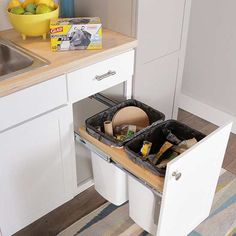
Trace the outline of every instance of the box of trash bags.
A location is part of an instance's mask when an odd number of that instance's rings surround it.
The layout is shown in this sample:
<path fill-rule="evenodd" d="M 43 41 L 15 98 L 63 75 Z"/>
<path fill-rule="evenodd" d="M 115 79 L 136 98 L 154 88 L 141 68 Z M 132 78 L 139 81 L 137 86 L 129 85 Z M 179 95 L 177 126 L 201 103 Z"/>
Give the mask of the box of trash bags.
<path fill-rule="evenodd" d="M 206 136 L 205 135 L 175 120 L 170 120 L 164 121 L 165 117 L 164 114 L 143 103 L 133 99 L 131 99 L 120 103 L 106 110 L 101 112 L 86 120 L 86 128 L 88 133 L 100 141 L 111 146 L 118 147 L 124 146 L 129 158 L 134 162 L 155 174 L 160 176 L 164 176 L 166 171 L 167 163 L 191 147 Z"/>
<path fill-rule="evenodd" d="M 99 17 L 81 17 L 79 18 L 64 18 L 52 19 L 50 23 L 51 46 L 51 50 L 54 51 L 77 50 L 80 50 L 102 49 L 102 26 L 101 21 Z"/>

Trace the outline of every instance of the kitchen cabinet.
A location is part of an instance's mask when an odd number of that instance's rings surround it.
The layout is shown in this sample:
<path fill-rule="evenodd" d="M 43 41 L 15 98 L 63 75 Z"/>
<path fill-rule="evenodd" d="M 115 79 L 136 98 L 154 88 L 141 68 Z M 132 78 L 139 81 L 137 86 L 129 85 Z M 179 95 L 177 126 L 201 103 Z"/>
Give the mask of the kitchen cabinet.
<path fill-rule="evenodd" d="M 185 54 L 185 50 L 187 38 L 188 25 L 191 0 L 182 0 L 178 1 L 172 0 L 154 0 L 148 1 L 142 0 L 138 0 L 136 12 L 136 35 L 139 43 L 137 48 L 134 87 L 134 97 L 141 100 L 159 101 L 151 106 L 157 109 L 161 107 L 167 118 L 177 117 L 176 111 L 178 95 L 180 92 L 182 73 L 183 67 L 179 66 L 184 64 Z M 142 85 L 144 78 L 145 80 L 145 92 Z M 163 87 L 158 87 L 158 85 L 166 85 Z M 159 65 L 163 65 L 164 62 L 164 66 L 162 69 Z"/>
<path fill-rule="evenodd" d="M 1 98 L 0 107 L 3 113 L 0 119 L 0 137 L 1 147 L 0 170 L 0 202 L 1 206 L 0 219 L 0 226 L 3 236 L 11 235 L 61 205 L 89 187 L 93 183 L 92 179 L 91 162 L 88 158 L 89 153 L 76 143 L 76 154 L 75 156 L 74 128 L 79 125 L 96 111 L 102 110 L 106 107 L 87 98 L 94 94 L 124 83 L 126 97 L 130 98 L 132 91 L 132 81 L 134 61 L 134 52 L 131 48 L 121 53 L 88 66 L 71 72 Z"/>
<path fill-rule="evenodd" d="M 9 37 L 23 47 L 42 56 L 47 56 L 51 63 L 46 67 L 37 69 L 0 82 L 0 108 L 1 112 L 0 121 L 0 207 L 0 235 L 9 236 L 71 199 L 93 184 L 90 153 L 82 147 L 74 142 L 74 129 L 84 123 L 85 119 L 107 107 L 92 99 L 88 98 L 92 95 L 107 90 L 112 94 L 116 93 L 117 86 L 122 89 L 122 95 L 130 99 L 132 92 L 132 81 L 134 66 L 134 49 L 137 44 L 136 40 L 104 29 L 104 36 L 103 40 L 104 46 L 103 50 L 99 50 L 75 52 L 64 52 L 62 57 L 58 58 L 59 54 L 52 53 L 48 49 L 48 41 L 39 41 L 35 39 L 28 41 L 22 41 L 14 31 L 2 33 L 7 38 Z"/>
<path fill-rule="evenodd" d="M 65 106 L 59 109 L 31 120 L 27 122 L 0 133 L 1 152 L 0 159 L 0 220 L 0 227 L 3 235 L 11 235 L 49 212 L 59 206 L 73 197 L 75 192 L 75 179 L 74 150 L 72 110 L 69 106 Z"/>

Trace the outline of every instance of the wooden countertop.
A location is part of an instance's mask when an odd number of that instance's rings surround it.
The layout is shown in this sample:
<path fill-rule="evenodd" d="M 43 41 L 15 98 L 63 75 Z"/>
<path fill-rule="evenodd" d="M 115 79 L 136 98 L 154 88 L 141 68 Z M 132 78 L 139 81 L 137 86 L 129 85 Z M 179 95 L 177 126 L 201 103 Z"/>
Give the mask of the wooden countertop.
<path fill-rule="evenodd" d="M 148 183 L 148 184 L 159 192 L 163 191 L 164 182 L 164 178 L 162 177 L 157 176 L 153 174 L 149 171 L 143 168 L 131 161 L 126 153 L 122 147 L 122 149 L 118 148 L 111 147 L 102 143 L 88 134 L 85 128 L 84 127 L 79 129 L 79 133 L 82 138 L 94 145 L 109 156 L 110 156 L 113 161 L 119 164 L 125 168 L 127 170 L 136 176 Z"/>
<path fill-rule="evenodd" d="M 55 52 L 50 51 L 50 39 L 44 40 L 41 38 L 27 38 L 27 40 L 22 40 L 20 35 L 14 30 L 9 30 L 0 32 L 0 37 L 10 40 L 24 48 L 31 51 L 36 54 L 50 61 L 49 65 L 44 67 L 38 68 L 22 74 L 0 81 L 0 97 L 8 95 L 12 93 L 31 86 L 55 77 L 71 71 L 76 70 L 106 59 L 111 57 L 117 55 L 134 48 L 137 46 L 137 40 L 115 32 L 105 29 L 103 31 L 103 50 L 79 50 L 75 51 Z"/>

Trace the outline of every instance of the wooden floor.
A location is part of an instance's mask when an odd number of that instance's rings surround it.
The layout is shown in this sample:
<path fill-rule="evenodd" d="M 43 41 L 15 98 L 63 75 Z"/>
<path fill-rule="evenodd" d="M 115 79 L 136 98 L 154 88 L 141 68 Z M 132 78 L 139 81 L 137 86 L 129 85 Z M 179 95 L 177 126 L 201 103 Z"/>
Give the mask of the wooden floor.
<path fill-rule="evenodd" d="M 94 189 L 93 186 L 87 190 L 76 197 L 72 200 L 60 207 L 33 223 L 29 226 L 15 234 L 15 236 L 52 236 L 56 235 L 63 230 L 78 220 L 94 210 L 106 202 Z M 216 128 L 218 127 L 204 120 L 185 111 L 180 110 L 178 118 L 179 121 L 206 134 L 213 132 Z M 230 139 L 224 161 L 223 166 L 224 168 L 233 173 L 236 174 L 236 135 L 231 134 Z"/>

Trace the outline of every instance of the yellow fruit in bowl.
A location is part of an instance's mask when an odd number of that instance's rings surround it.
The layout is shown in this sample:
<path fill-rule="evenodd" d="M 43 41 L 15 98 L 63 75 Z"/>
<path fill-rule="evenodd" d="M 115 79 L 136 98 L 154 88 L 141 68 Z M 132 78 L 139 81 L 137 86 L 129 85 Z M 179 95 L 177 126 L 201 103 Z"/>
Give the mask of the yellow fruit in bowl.
<path fill-rule="evenodd" d="M 25 40 L 27 36 L 28 37 L 35 37 L 42 36 L 44 40 L 45 39 L 50 30 L 50 20 L 56 18 L 58 18 L 59 14 L 59 6 L 55 3 L 55 7 L 52 11 L 47 5 L 46 7 L 50 9 L 45 11 L 51 11 L 44 14 L 44 9 L 42 13 L 43 14 L 32 14 L 32 12 L 26 11 L 25 12 L 25 13 L 19 15 L 17 14 L 12 13 L 9 9 L 7 9 L 7 13 L 10 21 L 14 29 L 21 34 L 23 39 Z M 33 5 L 31 5 L 31 8 L 29 5 L 27 9 L 29 10 L 33 9 Z M 35 5 L 36 7 L 36 3 L 34 3 Z M 39 9 L 40 10 L 41 6 Z"/>
<path fill-rule="evenodd" d="M 28 6 L 26 5 L 33 4 L 35 3 L 35 0 L 26 0 L 22 3 L 22 7 L 25 8 Z"/>
<path fill-rule="evenodd" d="M 36 9 L 36 14 L 43 14 L 51 12 L 52 10 L 50 7 L 44 4 L 39 4 Z"/>
<path fill-rule="evenodd" d="M 35 0 L 35 4 L 37 5 L 44 4 L 52 8 L 53 10 L 55 8 L 55 4 L 53 0 Z"/>
<path fill-rule="evenodd" d="M 53 9 L 57 8 L 56 7 L 56 5 L 53 0 L 51 0 L 49 4 L 49 8 L 50 7 Z"/>
<path fill-rule="evenodd" d="M 11 0 L 8 5 L 8 10 L 11 10 L 12 8 L 21 7 L 21 2 L 18 0 Z"/>

